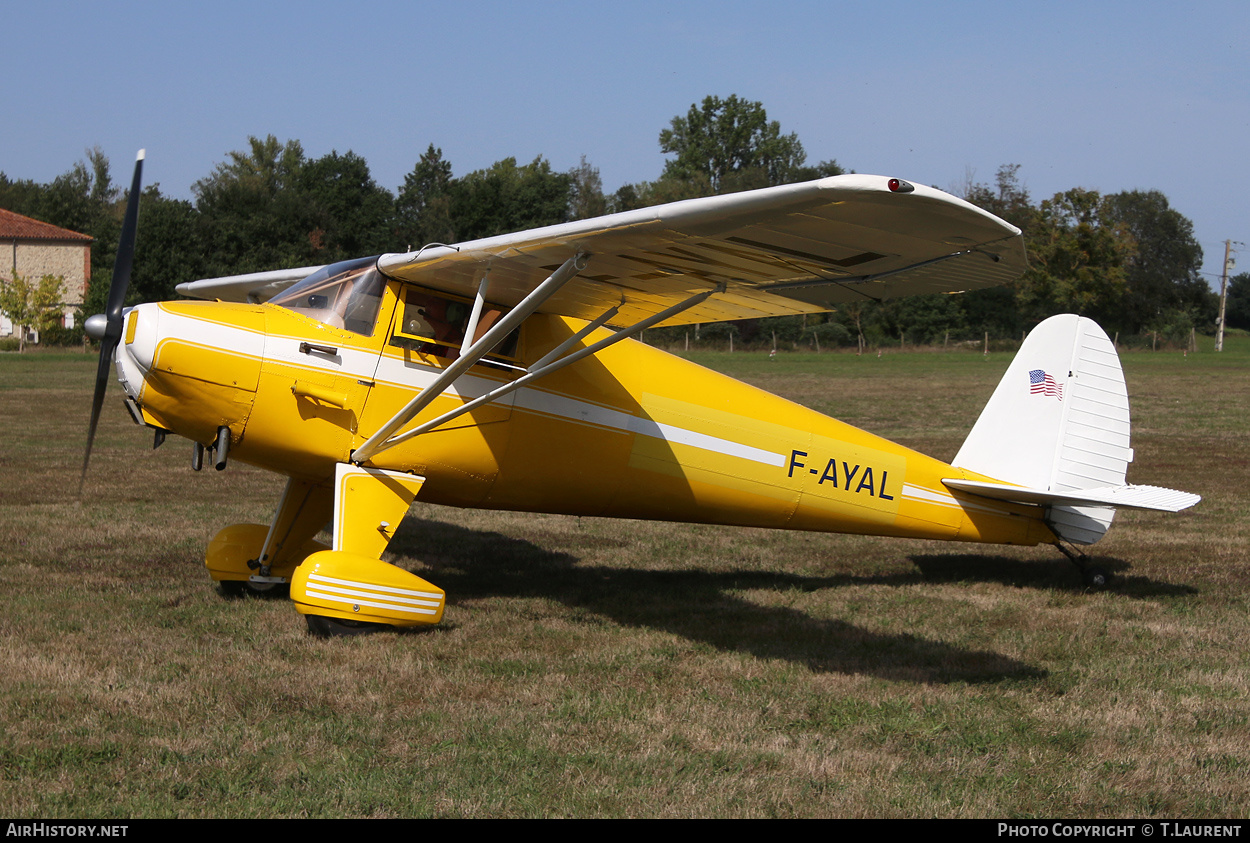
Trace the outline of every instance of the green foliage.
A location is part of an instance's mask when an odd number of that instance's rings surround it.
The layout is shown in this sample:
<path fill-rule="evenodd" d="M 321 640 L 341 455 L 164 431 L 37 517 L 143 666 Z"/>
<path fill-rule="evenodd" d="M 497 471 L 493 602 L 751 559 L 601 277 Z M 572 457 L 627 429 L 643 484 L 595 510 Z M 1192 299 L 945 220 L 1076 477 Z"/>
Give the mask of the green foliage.
<path fill-rule="evenodd" d="M 638 209 L 688 199 L 704 197 L 713 194 L 710 184 L 704 175 L 683 180 L 679 179 L 663 178 L 653 182 L 641 182 L 622 186 L 608 200 L 608 212 L 618 212 Z"/>
<path fill-rule="evenodd" d="M 37 213 L 36 207 L 46 186 L 37 184 L 32 180 L 11 180 L 6 173 L 0 171 L 0 207 L 23 215 L 37 218 Z"/>
<path fill-rule="evenodd" d="M 1205 331 L 1213 321 L 1215 304 L 1199 273 L 1203 254 L 1193 235 L 1192 222 L 1170 207 L 1167 198 L 1158 191 L 1130 191 L 1102 197 L 1096 192 L 1073 188 L 1035 207 L 1019 178 L 1019 165 L 1005 165 L 998 170 L 994 185 L 969 184 L 964 198 L 1024 230 L 1031 268 L 1010 294 L 1006 289 L 979 291 L 963 296 L 968 328 L 1008 337 L 1057 312 L 1078 312 L 1096 319 L 1109 330 L 1133 334 L 1188 334 L 1188 325 Z"/>
<path fill-rule="evenodd" d="M 300 174 L 306 160 L 299 141 L 279 142 L 272 134 L 263 139 L 249 137 L 250 151 L 231 151 L 228 161 L 218 165 L 212 175 L 195 183 L 196 206 L 200 216 L 210 275 L 223 275 L 328 262 L 319 255 L 324 249 L 324 232 L 314 211 L 304 199 Z"/>
<path fill-rule="evenodd" d="M 1001 165 L 996 174 L 995 184 L 991 186 L 981 183 L 970 183 L 965 190 L 963 198 L 975 205 L 988 211 L 1023 230 L 1032 222 L 1035 211 L 1027 189 L 1019 181 L 1019 173 L 1020 165 L 1016 164 Z"/>
<path fill-rule="evenodd" d="M 408 249 L 416 249 L 431 243 L 452 243 L 456 239 L 451 213 L 450 187 L 452 180 L 451 164 L 442 157 L 442 150 L 431 144 L 404 181 L 396 200 L 396 222 L 399 241 Z"/>
<path fill-rule="evenodd" d="M 588 163 L 584 154 L 580 160 L 580 165 L 569 172 L 570 184 L 569 215 L 571 220 L 590 219 L 607 213 L 607 200 L 603 193 L 602 182 L 598 168 Z"/>
<path fill-rule="evenodd" d="M 925 344 L 941 344 L 949 334 L 963 340 L 968 333 L 965 313 L 958 296 L 937 294 L 926 296 L 918 296 L 882 302 L 879 307 L 878 324 L 885 330 L 890 338 L 900 343 Z"/>
<path fill-rule="evenodd" d="M 230 152 L 228 161 L 219 164 L 212 175 L 195 183 L 202 249 L 210 256 L 203 271 L 215 275 L 326 263 L 386 250 L 390 246 L 394 201 L 390 193 L 375 183 L 363 158 L 349 151 L 341 156 L 336 150 L 316 160 L 307 160 L 299 141 L 280 142 L 272 134 L 263 139 L 249 137 L 249 150 Z"/>
<path fill-rule="evenodd" d="M 1199 317 L 1195 311 L 1178 308 L 1172 308 L 1156 314 L 1153 324 L 1156 332 L 1170 343 L 1177 345 L 1186 345 L 1198 326 Z"/>
<path fill-rule="evenodd" d="M 1042 201 L 1027 232 L 1030 266 L 1019 285 L 1020 306 L 1032 324 L 1054 314 L 1068 312 L 1087 316 L 1107 326 L 1118 325 L 1120 320 L 1118 309 L 1126 290 L 1126 263 L 1135 248 L 1131 235 L 1105 217 L 1103 200 L 1097 192 L 1076 188 Z"/>
<path fill-rule="evenodd" d="M 805 344 L 809 343 L 815 348 L 830 348 L 851 345 L 855 343 L 855 336 L 847 326 L 838 320 L 832 319 L 821 321 L 814 315 L 808 317 L 808 324 L 800 330 L 799 334 L 794 340 L 796 344 Z M 790 317 L 794 320 L 801 320 L 802 317 Z"/>
<path fill-rule="evenodd" d="M 127 298 L 128 304 L 174 298 L 176 284 L 206 277 L 208 252 L 204 245 L 204 236 L 199 215 L 191 202 L 163 197 L 154 185 L 144 190 L 140 203 L 139 226 L 130 288 Z M 102 312 L 107 298 L 108 276 L 93 279 L 83 311 L 89 314 Z"/>
<path fill-rule="evenodd" d="M 685 117 L 677 116 L 659 136 L 662 151 L 677 155 L 668 161 L 659 180 L 624 185 L 607 199 L 607 210 L 614 212 L 631 210 L 677 201 L 816 179 L 844 173 L 834 160 L 828 160 L 813 166 L 804 166 L 805 152 L 795 133 L 782 135 L 778 121 L 769 121 L 761 103 L 741 99 L 732 94 L 726 101 L 711 95 L 700 106 L 693 104 Z"/>
<path fill-rule="evenodd" d="M 475 171 L 452 183 L 450 187 L 451 216 L 455 226 L 456 241 L 465 241 L 563 222 L 568 219 L 571 179 L 568 174 L 553 171 L 548 161 L 540 156 L 529 164 L 518 166 L 514 157 L 497 162 L 488 169 Z"/>
<path fill-rule="evenodd" d="M 722 342 L 729 342 L 732 337 L 736 342 L 741 332 L 743 323 L 733 322 L 720 322 L 703 325 L 699 333 L 700 337 L 703 341 Z"/>
<path fill-rule="evenodd" d="M 395 200 L 389 191 L 379 186 L 372 178 L 366 160 L 350 151 L 342 155 L 332 151 L 323 157 L 306 163 L 299 172 L 299 184 L 302 194 L 311 207 L 322 232 L 321 247 L 328 261 L 337 261 L 395 249 L 390 230 Z"/>
<path fill-rule="evenodd" d="M 987 333 L 992 337 L 1011 337 L 1018 338 L 1024 327 L 1019 308 L 1015 285 L 971 291 L 951 298 L 963 309 L 964 332 L 961 339 L 980 338 Z"/>
<path fill-rule="evenodd" d="M 1210 323 L 1215 317 L 1208 286 L 1201 277 L 1202 249 L 1195 239 L 1191 221 L 1170 207 L 1168 200 L 1160 191 L 1125 191 L 1107 196 L 1101 211 L 1106 222 L 1119 227 L 1131 237 L 1133 248 L 1126 261 L 1125 291 L 1118 308 L 1119 326 L 1126 331 L 1139 332 L 1176 318 L 1167 314 L 1186 313 L 1203 323 Z"/>
<path fill-rule="evenodd" d="M 219 164 L 212 175 L 195 183 L 193 189 L 204 235 L 204 245 L 209 255 L 209 274 L 229 274 L 305 264 L 312 248 L 307 236 L 316 228 L 298 194 L 297 172 L 306 160 L 298 140 L 281 144 L 270 134 L 265 140 L 249 137 L 250 153 L 231 151 L 229 161 Z"/>
<path fill-rule="evenodd" d="M 59 324 L 53 324 L 43 329 L 40 334 L 40 345 L 46 347 L 83 347 L 85 334 L 81 321 L 72 328 L 67 328 Z"/>
<path fill-rule="evenodd" d="M 1225 314 L 1226 327 L 1245 329 L 1250 329 L 1250 273 L 1241 273 L 1228 279 L 1228 286 L 1226 291 Z"/>
<path fill-rule="evenodd" d="M 785 183 L 794 183 L 820 179 L 843 174 L 847 172 L 834 160 L 830 159 L 814 165 L 797 167 L 792 170 L 790 177 Z"/>
<path fill-rule="evenodd" d="M 63 276 L 43 275 L 37 284 L 14 271 L 11 279 L 0 278 L 0 313 L 4 313 L 11 321 L 19 337 L 17 350 L 24 351 L 26 330 L 42 331 L 59 321 L 64 281 Z"/>
<path fill-rule="evenodd" d="M 673 117 L 670 127 L 660 132 L 659 141 L 662 151 L 677 156 L 666 163 L 662 179 L 698 185 L 703 195 L 727 193 L 787 183 L 807 177 L 811 174 L 802 170 L 806 155 L 796 133 L 782 135 L 778 121 L 769 121 L 762 103 L 740 99 L 736 94 L 723 101 L 717 96 L 707 96 L 700 106 L 692 104 L 686 116 Z M 837 168 L 835 162 L 824 162 L 816 169 L 822 173 Z"/>

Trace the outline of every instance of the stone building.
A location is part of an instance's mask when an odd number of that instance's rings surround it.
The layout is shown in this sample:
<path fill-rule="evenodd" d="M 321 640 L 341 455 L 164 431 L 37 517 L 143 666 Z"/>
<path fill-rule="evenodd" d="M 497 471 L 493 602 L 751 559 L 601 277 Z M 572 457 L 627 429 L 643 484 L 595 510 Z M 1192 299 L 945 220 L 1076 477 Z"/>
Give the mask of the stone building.
<path fill-rule="evenodd" d="M 73 327 L 75 312 L 83 303 L 90 277 L 92 237 L 0 209 L 0 278 L 8 280 L 16 273 L 36 284 L 46 273 L 64 278 L 62 310 L 64 327 Z M 7 318 L 0 313 L 0 337 L 12 335 L 15 329 Z"/>

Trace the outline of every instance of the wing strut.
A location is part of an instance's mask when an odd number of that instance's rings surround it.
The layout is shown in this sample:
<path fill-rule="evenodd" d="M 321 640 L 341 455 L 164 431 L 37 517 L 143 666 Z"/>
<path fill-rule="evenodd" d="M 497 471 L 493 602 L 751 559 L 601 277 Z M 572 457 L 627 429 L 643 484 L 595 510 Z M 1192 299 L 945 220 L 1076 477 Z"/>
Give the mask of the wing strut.
<path fill-rule="evenodd" d="M 542 283 L 533 290 L 514 308 L 505 315 L 442 372 L 430 386 L 423 390 L 356 450 L 350 458 L 353 463 L 361 465 L 383 449 L 394 444 L 389 438 L 410 421 L 439 396 L 461 375 L 487 354 L 545 302 L 587 266 L 588 255 L 580 251 L 566 261 Z M 479 286 L 479 302 L 484 295 L 486 279 Z M 475 302 L 475 312 L 481 313 Z"/>
<path fill-rule="evenodd" d="M 393 446 L 437 427 L 476 408 L 506 395 L 544 376 L 596 353 L 702 302 L 715 293 L 724 291 L 724 284 L 691 297 L 572 354 L 562 355 L 579 342 L 614 316 L 619 309 L 619 305 L 611 308 L 534 364 L 528 373 L 514 381 L 499 387 L 461 406 L 385 442 L 379 450 Z"/>
<path fill-rule="evenodd" d="M 465 329 L 464 337 L 460 351 L 460 356 L 466 356 L 471 349 L 472 339 L 476 334 L 482 311 L 484 306 L 486 292 L 489 287 L 489 269 L 481 281 L 478 288 L 469 320 Z"/>

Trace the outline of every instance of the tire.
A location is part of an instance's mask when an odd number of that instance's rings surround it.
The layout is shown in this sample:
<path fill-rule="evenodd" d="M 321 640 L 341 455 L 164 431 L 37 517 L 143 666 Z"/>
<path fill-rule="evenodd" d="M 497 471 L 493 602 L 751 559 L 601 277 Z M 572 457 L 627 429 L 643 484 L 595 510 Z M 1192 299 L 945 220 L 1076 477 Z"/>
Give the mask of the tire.
<path fill-rule="evenodd" d="M 305 618 L 309 632 L 316 637 L 324 638 L 347 637 L 369 634 L 395 628 L 387 624 L 366 622 L 309 614 Z"/>
<path fill-rule="evenodd" d="M 289 586 L 284 583 L 256 583 L 249 580 L 222 580 L 218 583 L 222 595 L 228 598 L 236 598 L 251 597 L 263 599 L 275 599 L 284 597 L 289 594 Z"/>
<path fill-rule="evenodd" d="M 1091 566 L 1083 570 L 1083 578 L 1086 585 L 1089 589 L 1098 591 L 1106 589 L 1110 584 L 1113 576 L 1105 569 L 1097 566 Z"/>

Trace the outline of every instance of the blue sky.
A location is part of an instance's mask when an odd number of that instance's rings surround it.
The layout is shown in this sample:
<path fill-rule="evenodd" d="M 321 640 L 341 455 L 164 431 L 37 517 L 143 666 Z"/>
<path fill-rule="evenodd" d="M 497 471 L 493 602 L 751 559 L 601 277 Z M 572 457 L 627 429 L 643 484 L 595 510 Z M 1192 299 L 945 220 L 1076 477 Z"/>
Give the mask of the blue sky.
<path fill-rule="evenodd" d="M 1250 169 L 1244 156 L 1250 119 L 1250 4 L 1229 2 L 872 3 L 863 5 L 795 2 L 438 3 L 48 2 L 3 2 L 0 170 L 12 178 L 53 179 L 98 144 L 113 162 L 115 179 L 125 182 L 135 149 L 148 148 L 147 178 L 169 195 L 191 198 L 193 183 L 254 135 L 300 140 L 308 156 L 351 150 L 367 159 L 378 182 L 394 191 L 429 143 L 440 146 L 458 176 L 511 155 L 524 162 L 542 154 L 558 169 L 570 169 L 583 154 L 600 170 L 606 190 L 658 176 L 664 164 L 656 137 L 670 120 L 710 93 L 761 101 L 785 132 L 797 132 L 812 162 L 833 158 L 846 168 L 901 177 L 953 190 L 968 179 L 991 182 L 999 165 L 1014 162 L 1035 200 L 1077 186 L 1104 192 L 1158 188 L 1193 222 L 1210 273 L 1219 273 L 1225 238 L 1250 242 Z"/>

